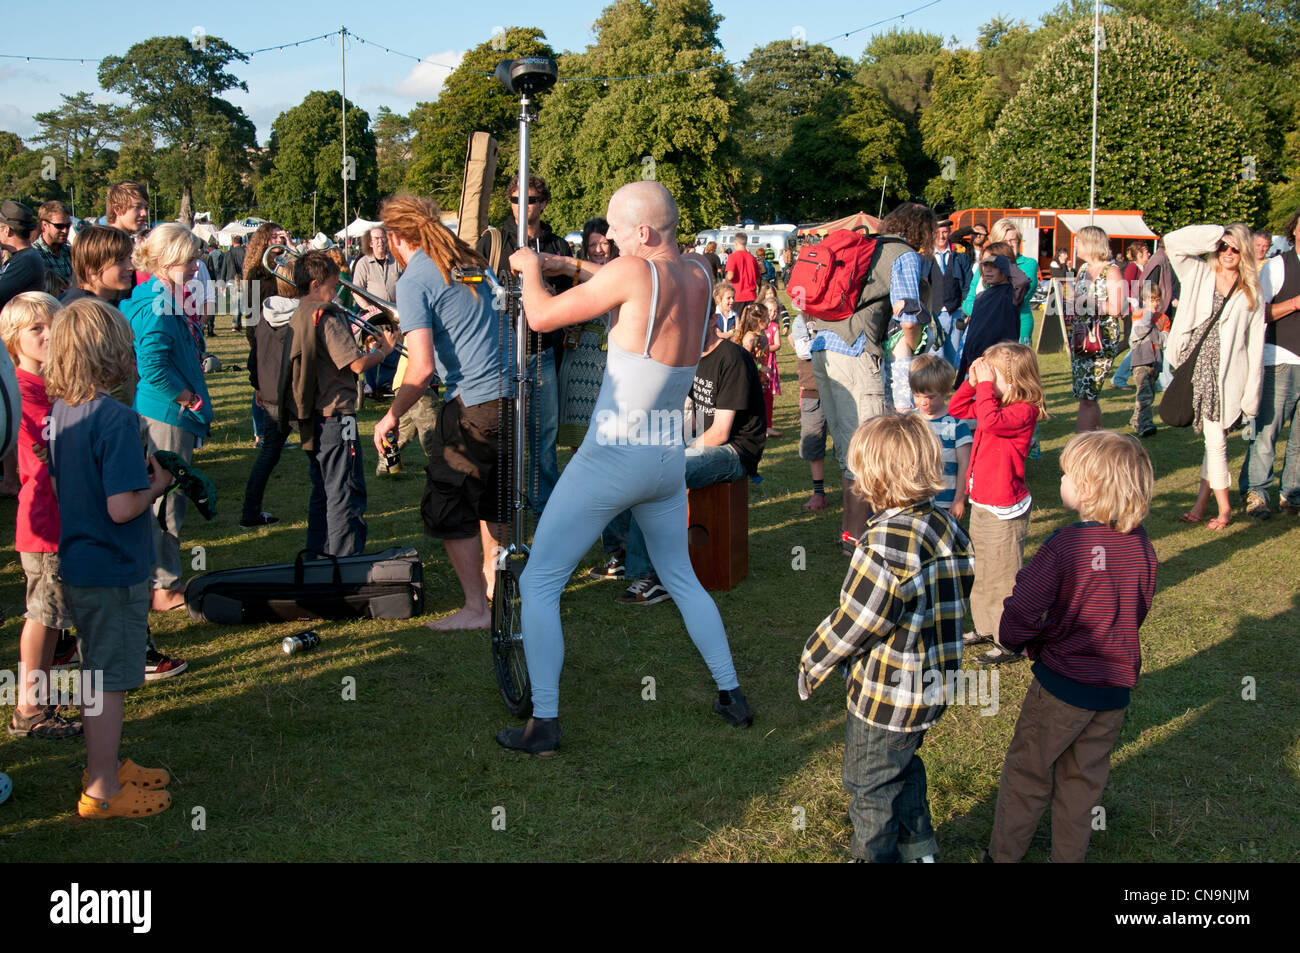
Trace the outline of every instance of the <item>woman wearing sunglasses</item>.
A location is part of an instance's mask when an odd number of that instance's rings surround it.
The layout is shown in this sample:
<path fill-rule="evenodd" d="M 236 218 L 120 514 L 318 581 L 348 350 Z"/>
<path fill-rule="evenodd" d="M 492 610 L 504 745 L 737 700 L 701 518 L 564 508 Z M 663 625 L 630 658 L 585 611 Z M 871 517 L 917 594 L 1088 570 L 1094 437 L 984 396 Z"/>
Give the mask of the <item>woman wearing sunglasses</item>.
<path fill-rule="evenodd" d="M 1226 432 L 1244 417 L 1253 418 L 1258 412 L 1262 388 L 1265 321 L 1250 227 L 1237 223 L 1228 226 L 1200 225 L 1180 229 L 1165 236 L 1166 251 L 1181 284 L 1180 304 L 1174 318 L 1166 350 L 1172 368 L 1180 366 L 1195 354 L 1193 374 L 1193 427 L 1204 434 L 1205 454 L 1196 504 L 1180 518 L 1187 523 L 1201 523 L 1212 490 L 1219 514 L 1205 523 L 1209 529 L 1222 530 L 1231 520 Z"/>

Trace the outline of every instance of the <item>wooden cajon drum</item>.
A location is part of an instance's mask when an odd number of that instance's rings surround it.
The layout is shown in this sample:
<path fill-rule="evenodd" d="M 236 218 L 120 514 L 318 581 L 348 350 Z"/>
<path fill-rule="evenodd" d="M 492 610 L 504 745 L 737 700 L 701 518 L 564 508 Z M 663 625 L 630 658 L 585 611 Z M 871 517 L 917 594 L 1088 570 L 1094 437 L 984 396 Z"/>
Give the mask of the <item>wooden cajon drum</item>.
<path fill-rule="evenodd" d="M 748 570 L 748 477 L 728 483 L 719 483 L 688 491 L 688 544 L 691 563 L 698 579 L 707 591 L 726 591 L 732 589 L 744 578 Z"/>

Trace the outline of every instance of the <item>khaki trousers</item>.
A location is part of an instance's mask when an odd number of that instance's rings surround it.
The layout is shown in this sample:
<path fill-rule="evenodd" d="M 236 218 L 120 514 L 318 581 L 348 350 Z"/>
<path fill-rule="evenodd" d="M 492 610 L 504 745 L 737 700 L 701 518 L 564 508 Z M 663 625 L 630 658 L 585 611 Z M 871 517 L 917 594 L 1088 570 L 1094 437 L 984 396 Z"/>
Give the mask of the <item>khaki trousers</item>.
<path fill-rule="evenodd" d="M 1014 519 L 1003 520 L 981 507 L 972 505 L 969 529 L 975 560 L 975 578 L 970 599 L 972 616 L 976 632 L 997 638 L 1004 600 L 1012 593 L 1016 576 L 1022 565 L 1029 518 L 1028 512 Z"/>

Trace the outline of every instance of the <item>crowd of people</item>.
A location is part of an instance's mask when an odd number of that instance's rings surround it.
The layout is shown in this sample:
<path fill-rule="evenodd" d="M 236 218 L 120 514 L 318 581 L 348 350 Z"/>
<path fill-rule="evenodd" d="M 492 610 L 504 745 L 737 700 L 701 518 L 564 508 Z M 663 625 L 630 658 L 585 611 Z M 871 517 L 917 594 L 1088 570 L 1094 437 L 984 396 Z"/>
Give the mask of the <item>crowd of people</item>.
<path fill-rule="evenodd" d="M 464 604 L 428 625 L 439 630 L 487 628 L 511 491 L 508 460 L 526 454 L 524 497 L 539 521 L 521 581 L 523 636 L 533 694 L 533 717 L 497 735 L 503 747 L 547 757 L 560 748 L 561 593 L 597 538 L 605 555 L 590 577 L 626 581 L 620 605 L 675 604 L 718 689 L 712 709 L 736 728 L 753 724 L 717 607 L 691 570 L 686 535 L 687 490 L 758 477 L 781 380 L 778 354 L 788 338 L 796 354 L 801 457 L 810 464 L 809 512 L 829 508 L 824 472 L 828 437 L 842 472 L 839 543 L 850 560 L 839 603 L 809 637 L 797 669 L 802 699 L 844 664 L 848 707 L 844 765 L 856 861 L 931 861 L 937 853 L 919 747 L 952 699 L 926 680 L 956 674 L 969 647 L 982 667 L 1032 658 L 1034 678 L 1004 763 L 988 860 L 1019 861 L 1048 802 L 1053 804 L 1053 860 L 1080 860 L 1139 668 L 1138 632 L 1155 593 L 1156 557 L 1144 530 L 1154 472 L 1140 440 L 1154 435 L 1153 404 L 1162 375 L 1186 384 L 1190 424 L 1206 439 L 1200 493 L 1184 521 L 1201 522 L 1213 495 L 1218 530 L 1231 520 L 1225 434 L 1243 421 L 1255 435 L 1238 483 L 1250 516 L 1270 515 L 1276 438 L 1291 419 L 1279 509 L 1300 512 L 1300 443 L 1294 430 L 1300 391 L 1300 261 L 1293 250 L 1263 262 L 1247 225 L 1193 225 L 1166 235 L 1159 250 L 1134 246 L 1129 277 L 1102 229 L 1085 227 L 1049 275 L 1069 290 L 1067 322 L 1077 433 L 1062 453 L 1061 502 L 1081 520 L 1054 533 L 1026 566 L 1023 553 L 1034 502 L 1025 475 L 1047 412 L 1028 300 L 1039 276 L 1011 219 L 959 232 L 924 206 L 905 202 L 882 220 L 851 316 L 838 322 L 785 311 L 776 287 L 795 267 L 792 248 L 757 258 L 740 232 L 724 261 L 710 245 L 694 255 L 677 244 L 677 204 L 662 184 L 639 181 L 616 191 L 604 215 L 586 221 L 577 253 L 544 221 L 548 184 L 535 175 L 506 186 L 511 208 L 529 202 L 524 237 L 511 218 L 470 245 L 442 226 L 435 203 L 403 194 L 388 199 L 358 261 L 316 247 L 273 260 L 266 249 L 292 242 L 273 221 L 215 257 L 189 229 L 171 222 L 149 228 L 145 190 L 132 182 L 108 190 L 106 224 L 89 226 L 68 250 L 69 213 L 56 201 L 34 212 L 11 200 L 0 206 L 0 332 L 15 365 L 24 407 L 16 461 L 4 471 L 20 487 L 16 544 L 27 581 L 27 618 L 19 645 L 23 691 L 8 732 L 57 739 L 86 735 L 88 765 L 77 810 L 84 817 L 146 816 L 169 808 L 168 773 L 119 758 L 124 692 L 187 668 L 151 643 L 147 617 L 185 604 L 179 552 L 187 505 L 158 456 L 189 462 L 211 432 L 215 414 L 205 381 L 206 338 L 216 333 L 216 285 L 233 274 L 246 292 L 232 321 L 249 338 L 250 419 L 257 444 L 239 522 L 248 529 L 278 522 L 262 508 L 266 487 L 292 433 L 310 460 L 307 550 L 332 557 L 365 550 L 366 471 L 356 412 L 363 394 L 392 397 L 372 436 L 382 475 L 400 446 L 417 437 L 429 461 L 419 510 L 427 533 L 443 540 Z M 104 675 L 105 705 L 73 721 L 40 691 L 66 631 L 75 629 L 82 668 Z M 527 400 L 521 410 L 508 397 L 515 338 L 486 285 L 458 281 L 457 269 L 517 273 L 527 325 Z M 1135 399 L 1131 436 L 1102 431 L 1099 398 L 1126 343 Z M 401 328 L 358 328 L 354 312 L 368 301 L 395 301 Z M 514 413 L 526 414 L 526 447 L 513 447 Z M 577 447 L 561 473 L 557 446 Z"/>

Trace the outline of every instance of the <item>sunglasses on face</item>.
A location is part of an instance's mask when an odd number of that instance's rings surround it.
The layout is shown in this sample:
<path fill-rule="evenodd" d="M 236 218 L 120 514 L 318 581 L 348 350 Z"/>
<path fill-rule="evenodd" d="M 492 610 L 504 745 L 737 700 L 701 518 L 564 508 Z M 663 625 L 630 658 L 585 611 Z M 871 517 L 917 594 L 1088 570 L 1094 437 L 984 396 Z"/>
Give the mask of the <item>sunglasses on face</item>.
<path fill-rule="evenodd" d="M 1225 252 L 1231 252 L 1240 256 L 1241 252 L 1237 247 L 1221 240 L 1216 246 L 1216 253 L 1221 254 Z"/>
<path fill-rule="evenodd" d="M 59 230 L 69 230 L 72 222 L 46 222 L 47 225 Z"/>
<path fill-rule="evenodd" d="M 535 204 L 542 201 L 540 196 L 530 194 L 527 201 L 531 204 Z M 519 195 L 515 195 L 510 197 L 511 204 L 519 204 Z"/>

